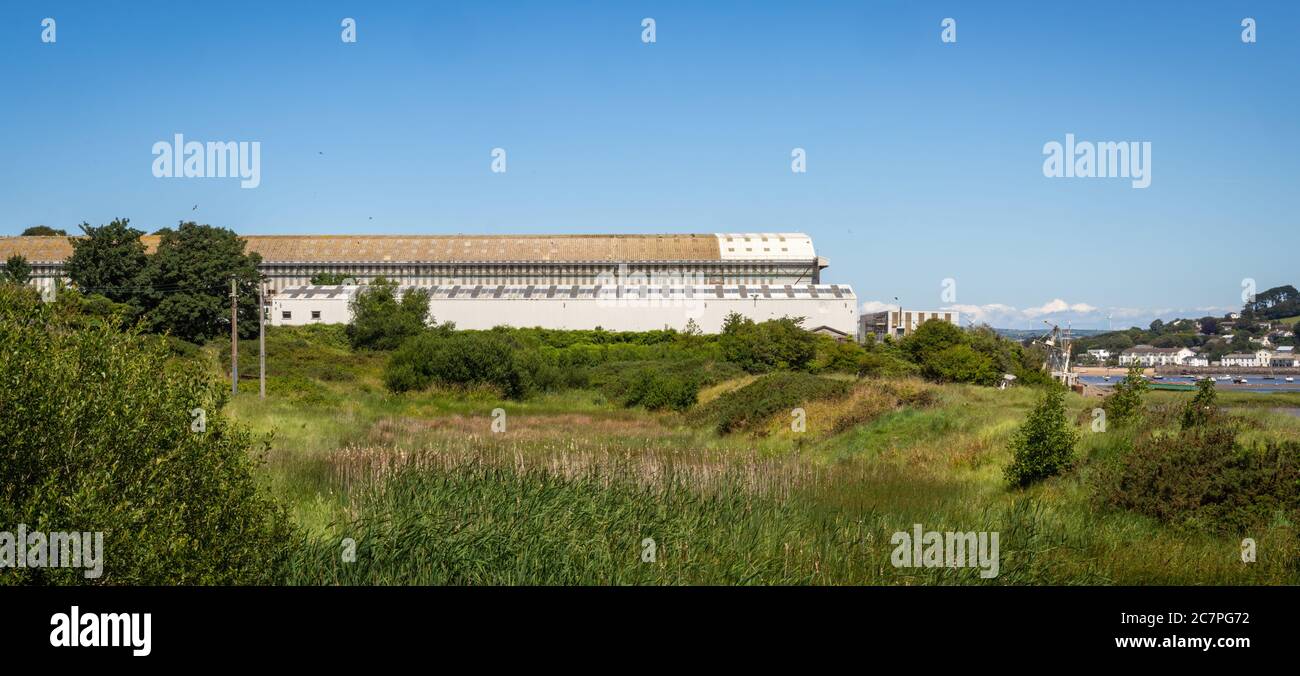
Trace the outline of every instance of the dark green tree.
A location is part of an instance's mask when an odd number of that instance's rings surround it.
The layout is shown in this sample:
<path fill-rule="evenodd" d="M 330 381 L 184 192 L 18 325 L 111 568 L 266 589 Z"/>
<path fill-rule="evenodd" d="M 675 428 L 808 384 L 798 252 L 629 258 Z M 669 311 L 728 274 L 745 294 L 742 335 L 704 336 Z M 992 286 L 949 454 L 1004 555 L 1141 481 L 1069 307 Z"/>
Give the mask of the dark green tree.
<path fill-rule="evenodd" d="M 85 223 L 80 226 L 86 236 L 70 239 L 74 251 L 65 264 L 65 272 L 74 284 L 84 293 L 102 295 L 115 302 L 134 302 L 141 291 L 141 276 L 147 264 L 146 249 L 140 238 L 143 232 L 129 226 L 129 220 L 118 218 L 106 225 L 95 227 Z"/>
<path fill-rule="evenodd" d="M 970 383 L 988 386 L 996 385 L 1000 378 L 1000 373 L 990 358 L 967 345 L 954 345 L 938 352 L 930 354 L 922 366 L 922 374 L 931 379 L 948 382 Z"/>
<path fill-rule="evenodd" d="M 352 320 L 347 329 L 348 338 L 354 348 L 380 350 L 394 350 L 407 339 L 426 331 L 429 315 L 429 291 L 422 289 L 409 289 L 398 298 L 399 288 L 398 283 L 379 277 L 357 292 L 350 302 Z"/>
<path fill-rule="evenodd" d="M 66 236 L 67 232 L 61 229 L 56 229 L 43 225 L 37 225 L 25 229 L 20 236 Z"/>
<path fill-rule="evenodd" d="M 1 276 L 5 282 L 17 284 L 27 284 L 31 277 L 31 267 L 26 258 L 19 254 L 15 254 L 7 259 Z"/>
<path fill-rule="evenodd" d="M 948 322 L 933 319 L 924 322 L 900 342 L 900 349 L 907 358 L 918 364 L 924 364 L 929 357 L 953 346 L 968 344 L 968 337 L 961 328 Z"/>
<path fill-rule="evenodd" d="M 243 337 L 256 336 L 258 323 L 258 292 L 260 255 L 245 252 L 246 242 L 228 229 L 182 221 L 175 230 L 164 230 L 156 252 L 149 257 L 142 277 L 144 290 L 139 299 L 145 310 L 144 320 L 151 331 L 168 333 L 185 340 L 197 343 L 229 332 L 231 280 L 235 279 L 238 298 L 239 333 Z"/>

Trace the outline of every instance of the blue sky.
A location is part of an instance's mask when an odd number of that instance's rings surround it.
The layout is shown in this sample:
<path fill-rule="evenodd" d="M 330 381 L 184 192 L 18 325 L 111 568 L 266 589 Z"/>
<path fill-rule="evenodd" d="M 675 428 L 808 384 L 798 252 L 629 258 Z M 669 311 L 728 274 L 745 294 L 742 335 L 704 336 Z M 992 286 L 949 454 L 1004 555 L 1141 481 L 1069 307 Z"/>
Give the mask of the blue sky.
<path fill-rule="evenodd" d="M 1296 194 L 1300 192 L 1300 4 L 1287 2 L 603 2 L 303 2 L 297 3 L 5 2 L 0 12 L 0 235 L 41 223 L 69 230 L 123 216 L 146 231 L 192 219 L 249 234 L 331 233 L 600 233 L 801 231 L 831 261 L 825 281 L 851 284 L 869 309 L 896 296 L 915 310 L 954 306 L 1000 327 L 1037 326 L 1045 318 L 1093 328 L 1146 324 L 1154 316 L 1218 314 L 1240 304 L 1243 278 L 1260 288 L 1299 282 Z M 155 179 L 152 146 L 177 132 L 192 140 L 261 142 L 261 184 L 241 190 L 238 179 Z M 1046 178 L 1042 146 L 1069 133 L 1084 141 L 1151 141 L 1151 185 L 1141 190 L 1118 178 Z M 340 40 L 342 18 L 357 19 L 357 43 Z M 490 171 L 492 148 L 508 152 L 505 174 Z M 41 43 L 42 18 L 56 19 L 56 43 Z M 1242 18 L 1256 19 L 1257 43 L 1242 43 Z M 957 43 L 941 42 L 942 19 L 957 21 Z M 807 152 L 807 173 L 791 172 L 791 150 Z M 641 42 L 644 17 L 656 20 L 656 42 Z M 954 303 L 940 296 L 948 279 L 956 281 Z"/>

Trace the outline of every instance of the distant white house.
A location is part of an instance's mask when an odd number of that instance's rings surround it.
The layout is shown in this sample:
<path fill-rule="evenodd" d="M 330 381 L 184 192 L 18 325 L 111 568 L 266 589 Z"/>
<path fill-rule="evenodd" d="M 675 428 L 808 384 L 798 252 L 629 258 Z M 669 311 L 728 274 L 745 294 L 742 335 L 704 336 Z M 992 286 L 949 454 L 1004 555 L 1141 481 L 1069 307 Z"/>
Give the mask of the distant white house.
<path fill-rule="evenodd" d="M 1221 361 L 1221 365 L 1225 367 L 1268 367 L 1271 363 L 1271 351 L 1262 349 L 1251 353 L 1233 353 L 1224 355 Z"/>
<path fill-rule="evenodd" d="M 1086 353 L 1101 361 L 1108 360 L 1112 355 L 1111 351 L 1106 349 L 1089 349 Z"/>
<path fill-rule="evenodd" d="M 1182 365 L 1186 359 L 1193 357 L 1195 353 L 1190 349 L 1183 347 L 1159 348 L 1148 345 L 1139 345 L 1122 351 L 1119 357 L 1119 364 L 1123 366 L 1138 364 L 1148 366 Z"/>

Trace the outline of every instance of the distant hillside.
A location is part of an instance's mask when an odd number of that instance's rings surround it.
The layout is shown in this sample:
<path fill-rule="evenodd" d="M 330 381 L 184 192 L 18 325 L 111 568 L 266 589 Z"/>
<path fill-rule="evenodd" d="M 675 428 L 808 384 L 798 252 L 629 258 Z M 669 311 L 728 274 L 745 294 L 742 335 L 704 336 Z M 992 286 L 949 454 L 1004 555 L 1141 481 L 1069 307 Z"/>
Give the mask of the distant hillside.
<path fill-rule="evenodd" d="M 1273 288 L 1255 295 L 1254 302 L 1245 304 L 1243 308 L 1243 315 L 1251 316 L 1258 320 L 1280 320 L 1286 318 L 1293 318 L 1300 314 L 1300 294 L 1294 286 L 1286 285 Z"/>
<path fill-rule="evenodd" d="M 1043 329 L 1012 329 L 998 328 L 994 329 L 998 334 L 1009 339 L 1020 341 L 1028 339 L 1038 338 L 1049 332 L 1045 326 Z M 1090 329 L 1072 329 L 1071 332 L 1075 338 L 1100 335 L 1108 332 L 1104 330 Z"/>
<path fill-rule="evenodd" d="M 1078 355 L 1090 349 L 1099 348 L 1117 352 L 1138 345 L 1151 345 L 1157 347 L 1186 347 L 1208 354 L 1213 361 L 1230 352 L 1249 352 L 1264 344 L 1263 339 L 1273 333 L 1271 340 L 1274 345 L 1296 345 L 1296 337 L 1281 337 L 1277 335 L 1280 323 L 1294 328 L 1300 316 L 1300 294 L 1291 284 L 1272 288 L 1256 294 L 1253 302 L 1244 304 L 1239 318 L 1234 319 L 1231 312 L 1220 317 L 1206 316 L 1197 319 L 1183 318 L 1167 321 L 1155 320 L 1145 329 L 1137 327 L 1088 335 L 1081 332 L 1074 344 L 1074 353 Z"/>

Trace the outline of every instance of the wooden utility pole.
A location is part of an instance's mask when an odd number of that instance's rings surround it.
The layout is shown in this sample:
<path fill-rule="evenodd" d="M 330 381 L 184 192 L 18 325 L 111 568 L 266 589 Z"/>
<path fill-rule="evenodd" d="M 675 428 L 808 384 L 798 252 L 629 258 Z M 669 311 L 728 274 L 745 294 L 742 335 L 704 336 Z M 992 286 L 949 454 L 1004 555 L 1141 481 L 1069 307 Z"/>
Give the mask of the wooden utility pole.
<path fill-rule="evenodd" d="M 259 399 L 266 399 L 266 381 L 265 338 L 264 334 L 265 318 L 265 279 L 259 279 L 259 394 Z"/>
<path fill-rule="evenodd" d="M 238 372 L 237 312 L 237 283 L 236 278 L 232 277 L 231 282 L 231 360 L 232 396 L 237 394 Z"/>

